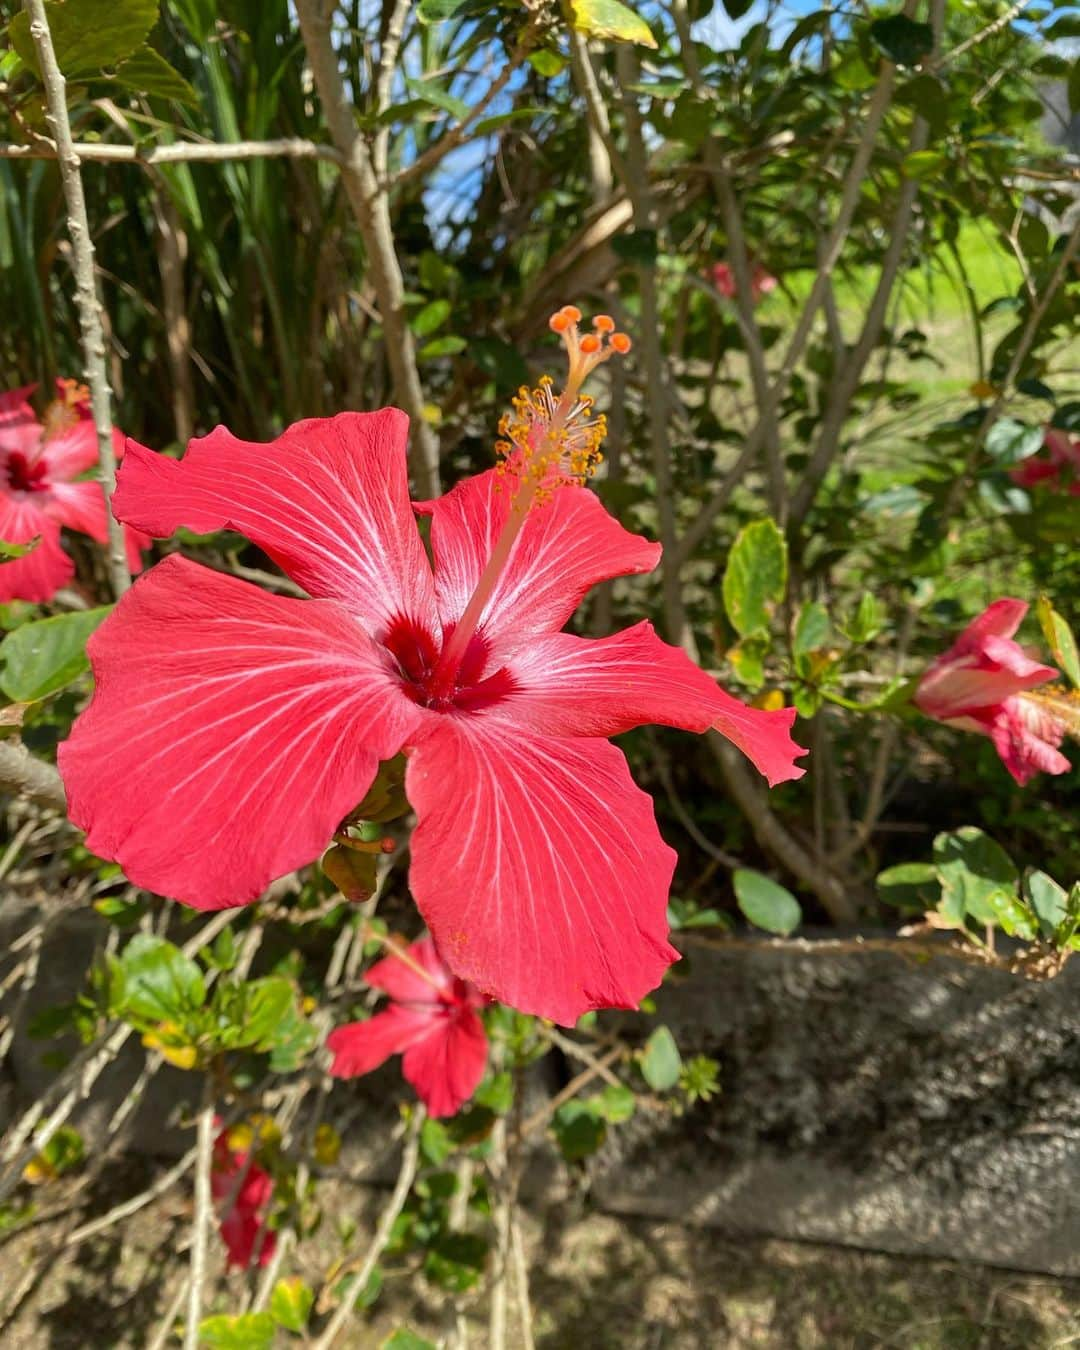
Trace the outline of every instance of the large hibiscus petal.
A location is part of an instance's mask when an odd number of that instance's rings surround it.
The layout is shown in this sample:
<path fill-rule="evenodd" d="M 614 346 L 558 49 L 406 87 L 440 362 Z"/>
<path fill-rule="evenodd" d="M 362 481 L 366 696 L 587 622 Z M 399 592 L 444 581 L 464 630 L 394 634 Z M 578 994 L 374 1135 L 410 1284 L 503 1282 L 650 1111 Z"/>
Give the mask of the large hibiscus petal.
<path fill-rule="evenodd" d="M 628 532 L 604 509 L 596 495 L 587 489 L 569 486 L 556 490 L 548 502 L 533 506 L 482 615 L 481 626 L 503 660 L 532 636 L 561 629 L 594 583 L 617 576 L 651 571 L 660 559 L 660 546 Z M 439 611 L 444 625 L 456 623 L 462 615 L 509 513 L 513 483 L 493 470 L 462 481 L 446 496 L 416 507 L 431 518 L 431 538 Z"/>
<path fill-rule="evenodd" d="M 75 482 L 59 482 L 52 484 L 45 498 L 45 510 L 51 517 L 67 527 L 83 532 L 102 545 L 108 543 L 108 527 L 104 491 L 100 483 L 94 479 Z M 149 536 L 125 524 L 123 528 L 128 569 L 136 575 L 142 570 L 141 550 L 149 547 L 151 540 Z"/>
<path fill-rule="evenodd" d="M 433 1117 L 452 1116 L 470 1098 L 483 1077 L 488 1051 L 487 1039 L 482 1021 L 472 1009 L 464 1008 L 452 1014 L 444 1013 L 428 1035 L 415 1041 L 403 1054 L 402 1072 Z"/>
<path fill-rule="evenodd" d="M 45 464 L 51 482 L 67 482 L 97 465 L 99 454 L 97 432 L 92 420 L 81 419 L 71 423 L 55 435 L 48 438 L 41 447 L 40 458 Z M 114 449 L 121 450 L 124 443 L 124 435 L 119 431 L 114 429 L 113 438 Z"/>
<path fill-rule="evenodd" d="M 36 383 L 0 394 L 0 455 L 15 451 L 31 459 L 35 453 L 40 441 L 42 428 L 28 400 L 37 387 Z"/>
<path fill-rule="evenodd" d="M 59 526 L 42 512 L 36 500 L 37 494 L 32 497 L 17 497 L 0 492 L 0 539 L 12 543 L 26 543 L 40 535 L 40 541 L 32 551 L 23 557 L 0 563 L 0 603 L 17 599 L 38 603 L 50 601 L 62 587 L 70 581 L 74 573 L 73 562 L 61 546 Z"/>
<path fill-rule="evenodd" d="M 442 990 L 449 990 L 451 977 L 430 938 L 424 938 L 408 947 L 405 959 L 395 954 L 390 954 L 374 964 L 366 972 L 364 978 L 367 984 L 382 991 L 395 1000 L 404 1003 L 439 1003 Z"/>
<path fill-rule="evenodd" d="M 515 656 L 509 666 L 512 691 L 498 706 L 498 715 L 554 736 L 612 736 L 646 723 L 665 724 L 699 733 L 714 728 L 738 746 L 772 784 L 801 777 L 805 771 L 793 761 L 806 751 L 792 740 L 790 730 L 796 716 L 793 707 L 771 712 L 750 708 L 726 693 L 681 651 L 660 640 L 646 621 L 609 638 L 590 640 L 563 633 L 541 637 Z"/>
<path fill-rule="evenodd" d="M 364 796 L 380 761 L 395 754 L 421 714 L 392 681 L 386 658 L 345 610 L 331 602 L 302 601 L 275 596 L 174 555 L 158 565 L 126 595 L 87 646 L 97 683 L 93 699 L 59 752 L 72 820 L 86 831 L 88 846 L 101 856 L 118 860 L 134 883 L 206 910 L 244 903 L 258 896 L 269 881 L 319 856 L 341 819 Z"/>
<path fill-rule="evenodd" d="M 636 1007 L 678 955 L 667 941 L 666 903 L 676 855 L 659 836 L 650 798 L 633 784 L 623 755 L 606 741 L 543 739 L 494 718 L 444 718 L 432 722 L 412 745 L 405 784 L 419 822 L 412 839 L 411 890 L 446 963 L 462 978 L 510 1006 L 570 1025 L 588 1008 Z"/>
<path fill-rule="evenodd" d="M 406 468 L 407 416 L 395 408 L 368 414 L 345 413 L 333 418 L 298 422 L 270 444 L 245 443 L 220 426 L 204 438 L 193 440 L 179 462 L 129 441 L 114 500 L 115 513 L 123 520 L 153 536 L 165 537 L 182 525 L 201 533 L 234 528 L 260 547 L 312 596 L 341 600 L 377 636 L 382 636 L 395 618 L 405 616 L 430 631 L 437 625 L 431 571 L 410 507 Z"/>
<path fill-rule="evenodd" d="M 1019 785 L 1023 786 L 1037 773 L 1061 774 L 1071 770 L 1071 762 L 1058 749 L 1064 737 L 1064 727 L 1047 709 L 1029 700 L 1011 698 L 1006 701 L 989 721 L 988 730 L 996 750 L 1008 771 Z"/>
<path fill-rule="evenodd" d="M 426 1009 L 412 1009 L 392 1004 L 366 1021 L 344 1024 L 331 1032 L 326 1041 L 327 1049 L 334 1055 L 330 1073 L 335 1077 L 348 1078 L 364 1075 L 379 1067 L 392 1055 L 403 1053 L 419 1039 L 432 1035 L 440 1014 Z"/>

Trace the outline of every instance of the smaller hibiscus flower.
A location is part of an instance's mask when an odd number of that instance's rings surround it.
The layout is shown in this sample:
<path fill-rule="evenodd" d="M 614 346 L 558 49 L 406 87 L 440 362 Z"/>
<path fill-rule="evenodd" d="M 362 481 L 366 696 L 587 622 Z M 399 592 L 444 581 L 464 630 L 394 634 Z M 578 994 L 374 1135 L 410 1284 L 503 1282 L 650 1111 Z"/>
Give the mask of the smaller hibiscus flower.
<path fill-rule="evenodd" d="M 477 991 L 446 968 L 430 938 L 423 938 L 401 953 L 394 953 L 374 964 L 365 975 L 366 983 L 390 996 L 390 1005 L 367 1021 L 350 1023 L 336 1029 L 327 1039 L 327 1047 L 334 1056 L 331 1073 L 343 1079 L 369 1073 L 395 1054 L 403 1055 L 403 1073 L 433 1117 L 452 1116 L 473 1093 L 483 1076 L 487 1058 L 487 1038 L 478 1011 L 484 1001 Z"/>
<path fill-rule="evenodd" d="M 758 262 L 753 262 L 751 273 L 751 297 L 754 304 L 758 303 L 779 284 L 777 278 L 771 274 Z M 736 297 L 737 287 L 734 272 L 727 262 L 719 262 L 713 265 L 711 272 L 713 284 L 724 298 L 732 299 Z"/>
<path fill-rule="evenodd" d="M 255 1260 L 259 1266 L 266 1266 L 273 1256 L 276 1244 L 276 1233 L 267 1227 L 267 1213 L 273 1191 L 273 1178 L 251 1156 L 257 1144 L 255 1133 L 246 1126 L 221 1131 L 215 1142 L 211 1174 L 212 1195 L 221 1213 L 219 1230 L 226 1247 L 228 1266 L 246 1269 Z"/>
<path fill-rule="evenodd" d="M 1068 695 L 1056 690 L 1035 691 L 1058 676 L 1058 669 L 1036 662 L 1013 638 L 1029 606 L 1019 599 L 1003 598 L 994 602 L 965 629 L 953 646 L 930 666 L 919 681 L 914 701 L 924 713 L 948 725 L 989 736 L 1008 771 L 1021 786 L 1037 772 L 1064 773 L 1072 766 L 1058 748 L 1077 715 Z"/>
<path fill-rule="evenodd" d="M 0 564 L 0 603 L 16 599 L 41 603 L 51 599 L 74 575 L 73 562 L 61 545 L 61 525 L 82 532 L 102 544 L 107 542 L 107 512 L 101 484 L 84 476 L 98 461 L 97 435 L 90 415 L 85 387 L 70 380 L 57 380 L 57 395 L 40 422 L 28 400 L 34 385 L 0 394 L 0 540 L 21 545 L 36 539 L 40 541 L 24 556 Z M 140 548 L 149 545 L 149 537 L 136 530 L 125 528 L 129 567 L 135 573 L 141 569 Z M 124 438 L 120 432 L 113 432 L 118 458 L 123 453 Z"/>
<path fill-rule="evenodd" d="M 1080 438 L 1074 438 L 1065 430 L 1047 425 L 1044 429 L 1043 448 L 1010 470 L 1010 478 L 1023 488 L 1041 486 L 1056 492 L 1066 492 L 1070 495 L 1080 496 Z"/>

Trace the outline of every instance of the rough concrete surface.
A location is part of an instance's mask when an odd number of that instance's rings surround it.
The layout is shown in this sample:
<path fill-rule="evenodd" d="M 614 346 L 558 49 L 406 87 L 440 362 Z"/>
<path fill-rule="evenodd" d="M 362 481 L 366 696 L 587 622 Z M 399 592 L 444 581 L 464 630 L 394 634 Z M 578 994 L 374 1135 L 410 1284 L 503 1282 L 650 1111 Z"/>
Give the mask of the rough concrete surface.
<path fill-rule="evenodd" d="M 817 942 L 781 946 L 701 940 L 687 942 L 685 970 L 657 994 L 658 1016 L 670 1025 L 684 1053 L 705 1053 L 719 1060 L 723 1092 L 681 1119 L 642 1112 L 617 1132 L 596 1170 L 593 1198 L 609 1211 L 711 1225 L 728 1234 L 767 1235 L 971 1260 L 1063 1274 L 1080 1275 L 1080 962 L 1068 967 L 1057 979 L 1038 982 L 942 954 L 918 960 L 896 952 Z"/>

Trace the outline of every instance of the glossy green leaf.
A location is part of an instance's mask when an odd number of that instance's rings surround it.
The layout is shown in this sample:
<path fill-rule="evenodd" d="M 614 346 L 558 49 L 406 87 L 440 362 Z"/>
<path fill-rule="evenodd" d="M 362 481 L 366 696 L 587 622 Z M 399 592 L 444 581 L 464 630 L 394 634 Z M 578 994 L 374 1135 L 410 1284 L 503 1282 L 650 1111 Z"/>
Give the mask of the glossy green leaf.
<path fill-rule="evenodd" d="M 1042 935 L 1047 938 L 1051 938 L 1068 914 L 1068 896 L 1066 891 L 1052 878 L 1042 871 L 1034 870 L 1025 875 L 1023 889 L 1037 918 Z"/>
<path fill-rule="evenodd" d="M 682 1067 L 682 1059 L 673 1035 L 667 1025 L 660 1025 L 651 1033 L 641 1053 L 640 1066 L 643 1078 L 655 1092 L 668 1091 L 677 1084 Z"/>
<path fill-rule="evenodd" d="M 551 1128 L 563 1157 L 570 1162 L 580 1161 L 594 1154 L 604 1142 L 607 1130 L 606 1121 L 591 1111 L 585 1102 L 573 1099 L 559 1108 L 554 1115 Z"/>
<path fill-rule="evenodd" d="M 417 9 L 417 16 L 422 23 L 433 24 L 443 22 L 451 18 L 468 4 L 470 0 L 420 0 Z"/>
<path fill-rule="evenodd" d="M 270 1313 L 261 1312 L 238 1315 L 219 1315 L 204 1319 L 199 1325 L 199 1343 L 215 1350 L 268 1350 L 273 1343 L 276 1332 L 275 1322 Z"/>
<path fill-rule="evenodd" d="M 722 583 L 724 605 L 729 619 L 738 633 L 744 636 L 767 629 L 775 606 L 783 599 L 787 582 L 787 548 L 783 534 L 771 519 L 765 518 L 745 526 L 738 535 L 728 556 Z"/>
<path fill-rule="evenodd" d="M 991 428 L 985 440 L 985 450 L 998 466 L 1010 467 L 1037 453 L 1042 448 L 1044 435 L 1042 427 L 1030 427 L 1014 418 L 999 418 Z"/>
<path fill-rule="evenodd" d="M 763 874 L 749 869 L 737 869 L 733 874 L 733 884 L 738 905 L 745 918 L 755 926 L 772 933 L 786 936 L 795 930 L 802 921 L 801 907 L 790 891 Z"/>
<path fill-rule="evenodd" d="M 658 45 L 647 23 L 632 9 L 618 0 L 568 0 L 572 27 L 590 38 L 606 38 L 616 41 L 629 42 L 654 48 Z"/>
<path fill-rule="evenodd" d="M 58 63 L 66 76 L 86 75 L 121 63 L 143 46 L 158 17 L 158 0 L 48 0 L 46 11 Z M 37 58 L 27 13 L 23 10 L 15 15 L 8 27 L 8 33 L 15 50 L 31 70 L 38 72 Z"/>
<path fill-rule="evenodd" d="M 418 337 L 426 337 L 431 335 L 444 323 L 451 313 L 451 305 L 448 299 L 437 299 L 428 303 L 410 319 L 410 326 L 414 334 Z"/>
<path fill-rule="evenodd" d="M 145 45 L 117 67 L 111 78 L 114 82 L 141 94 L 181 103 L 193 107 L 198 106 L 198 96 L 190 83 L 153 48 Z"/>
<path fill-rule="evenodd" d="M 793 637 L 793 654 L 799 656 L 817 650 L 824 646 L 828 640 L 830 632 L 830 621 L 826 607 L 820 602 L 812 601 L 802 607 L 795 625 Z"/>
<path fill-rule="evenodd" d="M 434 1343 L 420 1336 L 407 1328 L 399 1328 L 382 1342 L 379 1350 L 437 1350 Z"/>
<path fill-rule="evenodd" d="M 292 1332 L 302 1333 L 306 1326 L 314 1301 L 314 1291 L 298 1276 L 278 1280 L 271 1295 L 269 1307 L 270 1314 L 279 1325 Z"/>
<path fill-rule="evenodd" d="M 877 892 L 883 902 L 901 909 L 922 913 L 936 909 L 941 897 L 941 887 L 936 868 L 930 863 L 911 862 L 897 865 L 880 872 L 875 881 Z"/>
<path fill-rule="evenodd" d="M 182 1021 L 186 1015 L 202 1006 L 206 997 L 205 981 L 198 965 L 165 939 L 151 934 L 140 933 L 134 936 L 117 959 L 114 969 L 119 976 L 120 1010 L 148 1022 Z"/>
<path fill-rule="evenodd" d="M 934 842 L 934 859 L 941 882 L 943 893 L 941 913 L 960 925 L 967 916 L 979 923 L 994 923 L 997 915 L 990 902 L 999 892 L 1008 897 L 1015 897 L 1019 880 L 1018 871 L 1006 852 L 992 839 L 977 827 L 964 827 L 958 830 L 939 834 Z"/>
<path fill-rule="evenodd" d="M 89 610 L 72 612 L 21 625 L 0 642 L 0 658 L 3 662 L 0 685 L 6 695 L 14 701 L 30 703 L 43 699 L 72 682 L 88 668 L 85 649 L 88 638 L 111 611 L 111 605 Z"/>

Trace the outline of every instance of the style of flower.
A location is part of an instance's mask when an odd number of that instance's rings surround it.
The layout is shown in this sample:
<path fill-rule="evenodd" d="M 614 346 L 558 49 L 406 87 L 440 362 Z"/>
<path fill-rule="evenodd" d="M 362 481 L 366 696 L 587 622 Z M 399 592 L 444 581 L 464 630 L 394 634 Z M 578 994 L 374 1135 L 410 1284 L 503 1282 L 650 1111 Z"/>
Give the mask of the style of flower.
<path fill-rule="evenodd" d="M 39 603 L 49 601 L 74 575 L 74 564 L 61 545 L 61 525 L 84 533 L 100 543 L 107 543 L 107 515 L 103 491 L 98 481 L 82 477 L 98 462 L 98 443 L 83 387 L 70 380 L 57 380 L 57 395 L 40 422 L 28 400 L 35 385 L 0 394 L 0 540 L 23 545 L 37 538 L 39 542 L 24 556 L 0 563 L 0 603 L 17 599 Z M 130 529 L 125 531 L 129 566 L 134 573 L 141 569 L 140 551 L 150 540 Z M 118 453 L 122 453 L 123 435 L 115 432 Z"/>
<path fill-rule="evenodd" d="M 440 958 L 433 941 L 426 937 L 399 953 L 391 953 L 366 971 L 365 982 L 389 996 L 390 1004 L 367 1021 L 349 1023 L 334 1030 L 325 1042 L 334 1057 L 331 1072 L 335 1077 L 350 1078 L 372 1072 L 394 1054 L 402 1054 L 402 1072 L 434 1118 L 453 1115 L 472 1094 L 483 1077 L 488 1049 L 484 1026 L 477 1012 L 484 1000 L 468 983 L 454 976 Z"/>
<path fill-rule="evenodd" d="M 1060 675 L 1056 668 L 1036 662 L 1013 638 L 1029 606 L 1019 599 L 1003 598 L 994 602 L 965 629 L 953 646 L 933 663 L 920 679 L 914 701 L 924 713 L 948 725 L 989 736 L 1006 768 L 1020 786 L 1026 784 L 1037 771 L 1058 774 L 1068 771 L 1071 763 L 1058 749 L 1075 715 L 1067 696 L 1056 691 L 1033 692 Z"/>
<path fill-rule="evenodd" d="M 1028 488 L 1041 486 L 1055 492 L 1066 492 L 1070 495 L 1080 496 L 1080 438 L 1074 438 L 1065 430 L 1047 425 L 1044 429 L 1043 447 L 1038 453 L 1022 461 L 1010 470 L 1010 478 L 1021 487 Z"/>
<path fill-rule="evenodd" d="M 767 271 L 761 263 L 755 261 L 751 265 L 751 302 L 756 305 L 779 284 L 778 279 Z M 725 298 L 734 299 L 737 293 L 737 285 L 734 272 L 729 263 L 719 262 L 713 265 L 711 272 L 713 285 Z"/>
<path fill-rule="evenodd" d="M 277 1234 L 267 1226 L 267 1213 L 273 1193 L 273 1180 L 270 1174 L 255 1161 L 252 1155 L 257 1145 L 257 1134 L 249 1128 L 244 1126 L 220 1132 L 215 1141 L 211 1169 L 211 1192 L 220 1214 L 219 1232 L 227 1249 L 227 1266 L 247 1269 L 254 1261 L 261 1267 L 267 1265 L 274 1255 Z"/>
<path fill-rule="evenodd" d="M 184 525 L 200 533 L 233 528 L 264 550 L 313 600 L 274 595 L 173 554 L 133 587 L 88 643 L 96 693 L 58 753 L 71 813 L 96 855 L 119 861 L 135 884 L 207 910 L 256 899 L 270 880 L 318 858 L 386 760 L 405 750 L 407 796 L 419 820 L 411 840 L 410 887 L 439 951 L 457 976 L 510 1006 L 571 1024 L 588 1008 L 636 1006 L 678 956 L 667 940 L 666 902 L 676 854 L 660 838 L 650 798 L 633 784 L 624 756 L 606 739 L 648 721 L 727 736 L 772 783 L 801 776 L 790 731 L 795 710 L 760 711 L 741 704 L 645 623 L 595 641 L 560 631 L 594 582 L 655 568 L 661 549 L 620 526 L 583 484 L 598 458 L 603 424 L 579 389 L 588 372 L 630 342 L 602 315 L 589 335 L 578 332 L 579 312 L 570 306 L 552 318 L 571 358 L 567 386 L 557 397 L 549 380 L 520 394 L 502 426 L 502 464 L 415 508 L 430 519 L 431 566 L 414 518 L 406 476 L 407 417 L 396 409 L 299 422 L 270 444 L 245 443 L 219 427 L 175 461 L 130 442 L 114 503 L 119 518 L 160 537 Z"/>

